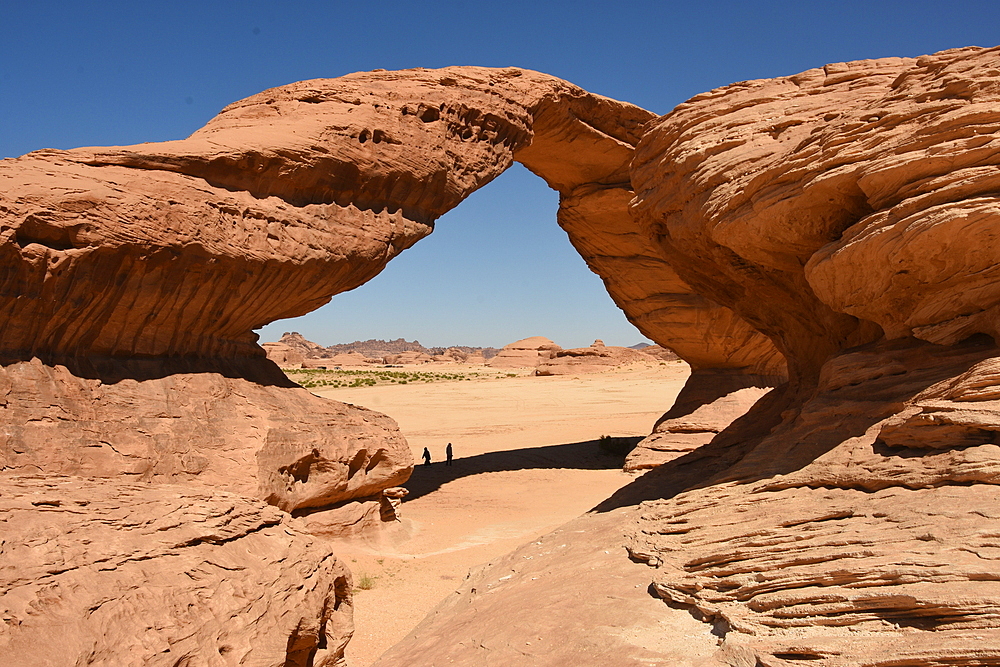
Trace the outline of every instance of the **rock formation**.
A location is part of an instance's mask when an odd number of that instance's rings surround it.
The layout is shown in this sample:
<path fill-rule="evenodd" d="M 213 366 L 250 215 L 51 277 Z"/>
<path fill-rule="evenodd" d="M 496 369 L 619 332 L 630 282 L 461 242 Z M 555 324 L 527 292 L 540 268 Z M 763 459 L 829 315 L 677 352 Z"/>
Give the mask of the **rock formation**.
<path fill-rule="evenodd" d="M 303 314 L 375 276 L 392 257 L 432 231 L 434 220 L 509 166 L 518 150 L 534 148 L 524 159 L 537 167 L 572 140 L 580 163 L 567 173 L 565 160 L 550 172 L 569 183 L 605 174 L 605 164 L 624 165 L 649 114 L 633 106 L 596 96 L 550 76 L 514 69 L 455 68 L 368 73 L 288 85 L 233 104 L 188 139 L 127 147 L 44 150 L 0 162 L 0 312 L 0 400 L 5 427 L 0 437 L 0 467 L 6 475 L 67 475 L 173 483 L 196 483 L 257 498 L 316 522 L 317 509 L 342 515 L 345 501 L 381 502 L 384 490 L 404 482 L 412 467 L 410 451 L 391 420 L 371 411 L 317 398 L 290 382 L 257 344 L 253 330 L 273 320 Z M 298 629 L 275 631 L 271 640 L 298 647 Z M 201 644 L 189 661 L 217 660 L 218 651 Z M 317 598 L 302 602 L 320 616 L 327 601 Z M 133 603 L 139 617 L 158 600 Z M 24 626 L 24 646 L 41 640 Z M 92 539 L 81 529 L 78 544 Z M 251 622 L 245 609 L 239 622 Z"/>
<path fill-rule="evenodd" d="M 367 357 L 360 353 L 355 352 L 353 353 L 340 353 L 325 357 L 304 359 L 301 364 L 303 368 L 311 368 L 332 369 L 344 366 L 355 367 L 362 367 L 385 362 L 380 358 L 376 359 Z"/>
<path fill-rule="evenodd" d="M 654 358 L 661 361 L 675 361 L 679 359 L 679 356 L 672 350 L 663 347 L 659 345 L 652 345 L 641 348 L 641 352 Z"/>
<path fill-rule="evenodd" d="M 265 350 L 268 359 L 283 368 L 292 368 L 301 367 L 305 357 L 299 349 L 283 343 L 277 342 L 272 342 L 268 343 L 264 343 L 260 346 Z"/>
<path fill-rule="evenodd" d="M 387 364 L 400 365 L 413 365 L 431 362 L 434 359 L 429 355 L 425 353 L 416 351 L 397 353 L 388 355 L 384 358 Z"/>
<path fill-rule="evenodd" d="M 0 162 L 1 360 L 0 466 L 27 495 L 57 475 L 104 478 L 102 493 L 128 487 L 124 480 L 201 484 L 266 500 L 316 531 L 382 513 L 385 490 L 405 480 L 412 462 L 392 420 L 370 411 L 317 398 L 288 382 L 256 343 L 252 330 L 274 319 L 302 314 L 374 276 L 395 255 L 430 232 L 435 219 L 518 159 L 560 193 L 559 225 L 642 333 L 692 364 L 692 379 L 644 447 L 668 458 L 604 511 L 654 498 L 619 515 L 632 523 L 629 551 L 652 566 L 656 594 L 714 624 L 722 640 L 714 665 L 922 665 L 999 663 L 993 497 L 1000 471 L 997 337 L 1000 333 L 996 230 L 1000 215 L 1000 54 L 997 50 L 963 49 L 921 58 L 850 62 L 769 81 L 741 82 L 696 97 L 662 118 L 541 74 L 515 69 L 456 68 L 367 73 L 287 85 L 235 103 L 187 140 L 108 149 L 47 150 Z M 68 621 L 42 588 L 24 589 L 23 609 L 41 610 L 4 640 L 21 652 L 40 645 L 51 628 L 80 639 L 59 655 L 68 662 L 99 648 L 84 611 L 120 605 L 174 619 L 170 600 L 128 595 L 146 575 L 127 555 L 101 596 L 75 592 Z M 264 622 L 260 664 L 331 664 L 345 634 L 327 631 L 341 576 L 321 549 L 292 557 L 307 573 L 328 565 L 313 596 L 295 588 L 293 617 Z M 193 662 L 220 655 L 217 625 L 196 619 L 184 654 Z M 58 549 L 73 555 L 119 523 L 63 527 L 69 537 Z M 273 539 L 261 551 L 300 549 L 296 533 L 261 528 L 237 539 Z M 467 600 L 465 617 L 517 595 L 528 588 L 511 586 Z M 457 636 L 474 628 L 456 620 L 446 657 L 458 661 L 483 645 Z M 505 358 L 552 356 L 551 341 L 519 342 Z M 63 512 L 65 523 L 116 512 L 120 502 L 102 500 L 83 514 Z M 122 553 L 156 554 L 162 535 L 146 532 Z M 276 511 L 250 501 L 252 509 L 225 510 L 265 525 Z M 411 664 L 435 664 L 434 647 L 413 647 Z M 12 506 L 26 526 L 55 501 L 40 499 L 27 514 Z M 225 595 L 219 611 L 248 624 L 256 609 L 229 610 Z M 292 589 L 272 578 L 255 600 Z M 197 593 L 189 582 L 172 594 L 180 605 Z M 229 543 L 213 532 L 188 546 Z M 725 427 L 725 422 L 762 394 L 750 410 Z"/>
<path fill-rule="evenodd" d="M 4 664 L 31 667 L 67 664 L 168 666 L 194 664 L 338 667 L 343 665 L 344 648 L 353 631 L 351 575 L 324 544 L 300 530 L 288 515 L 264 503 L 202 486 L 165 484 L 161 485 L 102 479 L 1 477 L 0 482 L 0 523 L 4 527 L 0 556 L 0 652 Z"/>
<path fill-rule="evenodd" d="M 635 350 L 623 347 L 607 346 L 600 340 L 596 340 L 592 345 L 586 348 L 564 349 L 556 350 L 550 358 L 542 360 L 536 369 L 536 375 L 545 376 L 600 372 L 610 370 L 621 366 L 649 361 L 649 356 Z"/>
<path fill-rule="evenodd" d="M 759 664 L 875 665 L 992 664 L 999 656 L 991 538 L 1000 527 L 993 509 L 1000 472 L 1000 449 L 993 443 L 1000 419 L 996 398 L 998 296 L 991 286 L 1000 248 L 993 238 L 1000 223 L 1000 115 L 1000 50 L 962 49 L 914 59 L 889 59 L 832 65 L 781 79 L 740 83 L 695 97 L 649 127 L 633 161 L 634 212 L 685 281 L 769 335 L 788 360 L 790 379 L 704 448 L 722 463 L 715 477 L 668 500 L 650 502 L 636 525 L 632 553 L 656 565 L 655 588 L 665 599 L 689 606 L 732 629 L 725 641 Z"/>
<path fill-rule="evenodd" d="M 496 368 L 535 368 L 544 360 L 548 359 L 556 352 L 562 348 L 549 339 L 542 336 L 535 336 L 516 341 L 503 347 L 498 354 L 489 361 L 488 366 Z"/>
<path fill-rule="evenodd" d="M 447 349 L 440 354 L 434 355 L 432 357 L 432 361 L 443 363 L 465 363 L 472 355 L 457 348 L 452 347 Z M 479 363 L 483 363 L 482 354 L 478 355 Z M 475 360 L 471 363 L 476 363 Z"/>
<path fill-rule="evenodd" d="M 770 390 L 770 382 L 758 382 L 753 375 L 732 372 L 727 369 L 704 369 L 692 375 L 682 389 L 671 408 L 655 424 L 651 434 L 645 438 L 627 455 L 624 470 L 632 472 L 656 467 L 680 457 L 710 442 L 734 421 L 745 413 L 764 395 Z"/>
<path fill-rule="evenodd" d="M 308 340 L 304 336 L 298 332 L 285 332 L 277 343 L 287 346 L 295 350 L 305 358 L 318 358 L 330 356 L 329 350 L 318 344 Z M 263 343 L 261 346 L 266 348 L 273 343 Z"/>

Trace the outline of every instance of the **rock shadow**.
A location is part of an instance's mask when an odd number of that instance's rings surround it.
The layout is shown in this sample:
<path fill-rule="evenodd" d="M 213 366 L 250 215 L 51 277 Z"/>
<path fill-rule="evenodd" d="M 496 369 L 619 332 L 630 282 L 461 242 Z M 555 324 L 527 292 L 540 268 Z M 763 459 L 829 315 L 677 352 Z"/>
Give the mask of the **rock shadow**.
<path fill-rule="evenodd" d="M 104 385 L 113 385 L 127 379 L 140 382 L 163 379 L 174 375 L 197 374 L 217 374 L 230 379 L 242 379 L 263 386 L 289 388 L 301 387 L 286 376 L 276 364 L 265 357 L 263 351 L 256 357 L 204 357 L 168 356 L 140 357 L 83 356 L 78 357 L 39 352 L 25 352 L 7 351 L 0 354 L 0 368 L 20 363 L 29 363 L 36 359 L 48 367 L 64 366 L 75 377 L 100 381 Z"/>
<path fill-rule="evenodd" d="M 475 474 L 532 469 L 620 470 L 624 463 L 624 454 L 610 451 L 601 446 L 599 439 L 580 442 L 493 452 L 454 459 L 453 465 L 447 466 L 443 460 L 435 461 L 429 466 L 416 465 L 410 478 L 403 486 L 410 491 L 404 502 L 414 500 L 434 491 L 450 481 Z M 641 436 L 617 439 L 633 446 L 642 440 Z"/>
<path fill-rule="evenodd" d="M 752 408 L 704 446 L 642 475 L 591 510 L 603 513 L 649 500 L 669 499 L 686 490 L 727 482 L 750 483 L 798 471 L 851 438 L 860 437 L 873 425 L 902 410 L 903 406 L 933 384 L 961 375 L 977 363 L 1000 352 L 992 340 L 984 336 L 975 336 L 948 348 L 913 339 L 882 341 L 849 350 L 828 361 L 829 369 L 844 380 L 806 391 L 786 383 L 765 395 Z M 905 451 L 910 457 L 936 453 L 935 449 Z M 888 448 L 876 440 L 872 448 L 880 454 Z"/>

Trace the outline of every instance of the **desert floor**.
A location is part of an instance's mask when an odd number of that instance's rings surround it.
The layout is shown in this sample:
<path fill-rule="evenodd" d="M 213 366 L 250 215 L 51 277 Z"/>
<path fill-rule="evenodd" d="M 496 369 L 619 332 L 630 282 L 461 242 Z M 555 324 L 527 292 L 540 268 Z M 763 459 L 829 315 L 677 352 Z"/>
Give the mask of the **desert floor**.
<path fill-rule="evenodd" d="M 596 442 L 602 436 L 646 436 L 656 419 L 668 409 L 690 371 L 685 363 L 630 366 L 604 373 L 575 376 L 534 377 L 521 370 L 503 370 L 504 377 L 403 385 L 313 390 L 319 395 L 381 411 L 397 420 L 418 462 L 425 445 L 435 459 L 431 466 L 418 465 L 406 486 L 411 493 L 401 506 L 402 521 L 378 541 L 337 543 L 334 550 L 354 571 L 356 633 L 346 652 L 351 667 L 367 667 L 418 624 L 473 568 L 531 541 L 582 514 L 634 478 L 620 471 L 623 458 L 603 451 Z M 455 461 L 450 468 L 443 463 L 446 443 L 454 443 Z M 483 367 L 448 366 L 447 370 L 484 371 Z"/>

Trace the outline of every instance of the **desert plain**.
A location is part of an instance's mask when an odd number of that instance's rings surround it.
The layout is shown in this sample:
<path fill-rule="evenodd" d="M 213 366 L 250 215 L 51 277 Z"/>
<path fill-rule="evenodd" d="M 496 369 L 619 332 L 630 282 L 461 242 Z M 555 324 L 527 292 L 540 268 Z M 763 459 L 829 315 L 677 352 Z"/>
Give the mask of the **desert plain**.
<path fill-rule="evenodd" d="M 394 416 L 418 463 L 425 446 L 433 453 L 431 466 L 417 465 L 405 487 L 411 491 L 400 507 L 400 521 L 377 536 L 338 541 L 334 549 L 355 573 L 355 587 L 363 577 L 368 588 L 354 591 L 355 633 L 345 653 L 352 667 L 369 667 L 382 653 L 405 636 L 474 569 L 531 541 L 584 513 L 635 478 L 622 470 L 624 456 L 600 448 L 601 435 L 636 440 L 646 435 L 679 391 L 690 373 L 687 363 L 675 362 L 633 364 L 601 373 L 547 377 L 532 376 L 531 369 L 505 369 L 498 374 L 481 365 L 442 364 L 432 370 L 482 376 L 472 380 L 354 388 L 315 388 L 316 395 L 372 408 Z M 445 466 L 444 449 L 449 441 L 456 449 L 452 467 Z M 427 366 L 411 366 L 400 370 L 424 371 Z M 634 566 L 643 575 L 644 566 Z"/>

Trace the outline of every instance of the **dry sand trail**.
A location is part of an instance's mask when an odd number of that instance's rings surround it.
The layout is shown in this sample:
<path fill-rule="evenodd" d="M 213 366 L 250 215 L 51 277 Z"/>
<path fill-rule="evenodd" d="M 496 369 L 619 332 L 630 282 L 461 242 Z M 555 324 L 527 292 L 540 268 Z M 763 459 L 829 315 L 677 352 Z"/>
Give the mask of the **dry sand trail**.
<path fill-rule="evenodd" d="M 601 435 L 641 437 L 648 434 L 655 420 L 668 409 L 690 371 L 686 364 L 676 362 L 665 365 L 638 365 L 586 376 L 532 377 L 525 371 L 504 371 L 488 379 L 354 388 L 327 388 L 314 390 L 319 395 L 381 411 L 397 420 L 418 462 L 424 446 L 429 448 L 435 461 L 430 467 L 418 465 L 407 487 L 411 493 L 401 507 L 402 521 L 380 542 L 339 542 L 335 550 L 352 568 L 357 586 L 365 578 L 372 588 L 355 592 L 356 632 L 346 652 L 351 667 L 367 667 L 411 630 L 476 567 L 538 538 L 592 508 L 634 478 L 620 470 L 624 458 L 604 452 L 596 443 Z M 482 366 L 450 366 L 434 370 L 486 372 Z M 446 443 L 454 444 L 454 466 L 444 466 Z"/>

